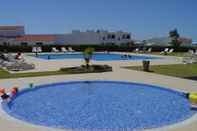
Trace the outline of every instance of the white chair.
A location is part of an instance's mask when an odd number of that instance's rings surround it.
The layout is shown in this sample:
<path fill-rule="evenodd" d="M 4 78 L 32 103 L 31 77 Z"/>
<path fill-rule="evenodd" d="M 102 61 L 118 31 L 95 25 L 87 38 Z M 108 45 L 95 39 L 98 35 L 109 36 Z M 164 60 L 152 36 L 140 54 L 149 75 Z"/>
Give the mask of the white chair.
<path fill-rule="evenodd" d="M 58 48 L 57 50 L 56 47 L 52 47 L 52 52 L 57 52 L 55 53 L 59 52 Z"/>
<path fill-rule="evenodd" d="M 61 47 L 61 52 L 65 52 L 64 53 L 69 51 L 64 47 Z"/>
<path fill-rule="evenodd" d="M 72 47 L 68 47 L 68 51 L 70 52 L 74 52 L 75 50 L 72 49 Z"/>

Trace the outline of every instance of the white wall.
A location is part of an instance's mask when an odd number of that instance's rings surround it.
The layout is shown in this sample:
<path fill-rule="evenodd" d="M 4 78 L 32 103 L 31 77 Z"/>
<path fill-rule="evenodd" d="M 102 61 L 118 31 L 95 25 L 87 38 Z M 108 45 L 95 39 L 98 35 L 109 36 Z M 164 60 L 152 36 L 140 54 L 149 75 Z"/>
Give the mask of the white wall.
<path fill-rule="evenodd" d="M 131 39 L 123 39 L 122 36 L 125 35 L 130 35 L 129 33 L 123 32 L 97 32 L 91 31 L 83 32 L 77 31 L 73 31 L 72 33 L 59 36 L 58 41 L 59 43 L 70 44 L 94 44 L 111 43 L 117 43 L 115 44 L 127 43 L 131 41 Z M 111 35 L 109 34 L 114 34 L 116 38 L 114 39 L 108 39 L 108 35 Z M 102 39 L 105 38 L 105 40 Z M 120 41 L 119 39 L 120 37 Z"/>

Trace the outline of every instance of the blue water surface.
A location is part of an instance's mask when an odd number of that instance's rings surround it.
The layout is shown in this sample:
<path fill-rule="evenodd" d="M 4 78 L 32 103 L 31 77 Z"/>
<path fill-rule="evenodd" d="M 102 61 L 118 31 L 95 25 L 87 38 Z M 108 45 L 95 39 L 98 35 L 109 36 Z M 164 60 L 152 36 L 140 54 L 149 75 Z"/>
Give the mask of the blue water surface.
<path fill-rule="evenodd" d="M 183 93 L 149 85 L 140 84 L 124 82 L 102 81 L 79 81 L 77 82 L 68 82 L 48 85 L 44 85 L 23 91 L 9 103 L 3 106 L 6 111 L 13 117 L 35 124 L 66 129 L 103 129 L 120 130 L 127 129 L 131 130 L 138 129 L 143 129 L 159 127 L 179 122 L 184 120 L 192 116 L 194 112 L 190 108 L 190 102 L 184 97 Z"/>
<path fill-rule="evenodd" d="M 103 53 L 94 53 L 93 58 L 92 56 L 92 60 L 101 61 L 105 61 L 122 60 L 140 60 L 157 59 L 161 59 L 161 58 L 149 56 L 135 55 L 131 55 L 128 57 L 124 57 L 123 55 L 119 54 L 109 53 L 111 54 Z M 57 59 L 84 59 L 84 57 L 82 53 L 66 53 L 64 54 L 40 54 L 36 57 L 38 58 L 50 60 Z"/>

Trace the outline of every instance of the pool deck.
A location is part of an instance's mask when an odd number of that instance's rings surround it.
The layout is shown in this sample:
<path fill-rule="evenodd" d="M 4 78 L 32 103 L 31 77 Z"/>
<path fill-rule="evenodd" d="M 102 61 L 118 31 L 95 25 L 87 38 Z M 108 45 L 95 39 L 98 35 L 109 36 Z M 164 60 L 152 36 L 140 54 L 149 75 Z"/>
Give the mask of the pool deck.
<path fill-rule="evenodd" d="M 197 81 L 188 80 L 179 78 L 150 73 L 131 70 L 121 68 L 119 67 L 126 66 L 131 66 L 141 65 L 141 61 L 121 61 L 117 62 L 113 61 L 105 62 L 97 62 L 93 61 L 93 63 L 100 64 L 107 64 L 113 66 L 113 72 L 98 73 L 84 74 L 62 75 L 53 76 L 37 77 L 29 78 L 7 79 L 0 79 L 0 86 L 8 88 L 15 86 L 19 86 L 20 88 L 24 88 L 28 87 L 29 83 L 34 83 L 35 85 L 46 84 L 57 82 L 67 81 L 84 80 L 112 80 L 127 81 L 155 85 L 173 89 L 179 91 L 190 92 L 194 91 L 197 92 Z M 39 126 L 17 120 L 9 116 L 0 109 L 0 130 L 15 131 L 57 131 L 61 129 L 56 129 Z M 27 61 L 33 61 L 37 68 L 31 72 L 39 71 L 54 70 L 60 69 L 58 68 L 62 67 L 67 67 L 79 65 L 82 63 L 82 60 L 52 60 L 48 61 L 27 56 Z M 195 115 L 189 119 L 179 123 L 161 128 L 155 129 L 150 130 L 169 131 L 183 131 L 187 130 L 192 131 L 197 131 L 197 115 Z M 151 61 L 151 64 L 176 64 L 181 63 L 180 58 L 172 57 L 165 57 L 166 59 L 159 60 L 155 60 Z"/>

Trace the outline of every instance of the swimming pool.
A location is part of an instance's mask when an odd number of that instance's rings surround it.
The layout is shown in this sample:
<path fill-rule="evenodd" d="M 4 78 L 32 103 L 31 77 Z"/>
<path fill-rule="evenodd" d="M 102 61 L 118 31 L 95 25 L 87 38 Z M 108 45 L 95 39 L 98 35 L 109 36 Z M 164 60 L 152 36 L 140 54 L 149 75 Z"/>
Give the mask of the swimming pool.
<path fill-rule="evenodd" d="M 125 56 L 121 54 L 117 54 L 111 53 L 110 54 L 104 53 L 94 53 L 93 58 L 92 56 L 92 60 L 101 61 L 105 61 L 122 60 L 145 60 L 150 59 L 148 60 L 153 59 L 161 59 L 161 58 L 150 56 L 134 55 L 129 55 L 125 57 Z M 40 54 L 36 57 L 39 58 L 48 60 L 61 59 L 82 59 L 84 58 L 82 53 L 66 53 L 64 54 Z"/>
<path fill-rule="evenodd" d="M 3 108 L 7 113 L 16 118 L 22 120 L 35 124 L 66 129 L 110 129 L 115 130 L 128 129 L 132 130 L 137 129 L 142 129 L 155 128 L 179 122 L 191 117 L 194 113 L 190 108 L 190 102 L 184 97 L 183 93 L 155 86 L 135 83 L 114 81 L 74 81 L 72 82 L 67 82 L 45 85 L 38 86 L 32 89 L 27 89 L 21 92 L 8 104 L 3 103 Z"/>

